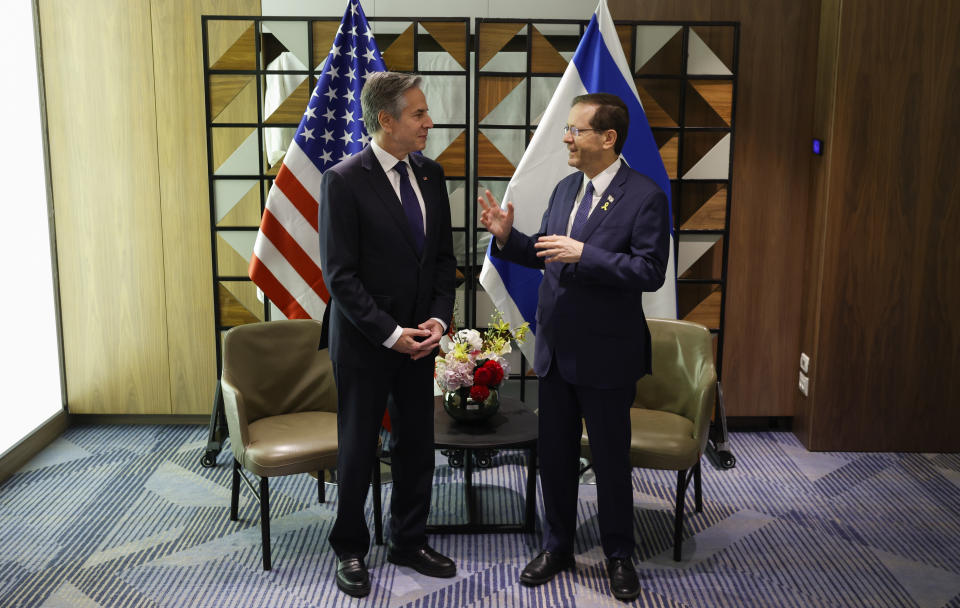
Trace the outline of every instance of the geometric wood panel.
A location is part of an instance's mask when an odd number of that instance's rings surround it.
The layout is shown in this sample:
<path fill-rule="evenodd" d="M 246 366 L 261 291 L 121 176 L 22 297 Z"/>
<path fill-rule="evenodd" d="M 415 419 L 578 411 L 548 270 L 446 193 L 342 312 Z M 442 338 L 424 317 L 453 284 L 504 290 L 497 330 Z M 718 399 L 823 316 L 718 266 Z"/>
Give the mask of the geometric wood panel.
<path fill-rule="evenodd" d="M 636 84 L 643 108 L 671 184 L 680 248 L 686 271 L 678 280 L 678 305 L 682 315 L 702 322 L 718 334 L 718 372 L 722 371 L 723 322 L 721 316 L 727 243 L 726 233 L 729 196 L 730 141 L 735 90 L 735 44 L 737 32 L 736 24 L 620 22 L 615 27 Z M 519 120 L 525 119 L 530 133 L 535 129 L 532 105 L 533 74 L 563 73 L 568 65 L 561 52 L 570 53 L 580 38 L 575 28 L 567 35 L 558 35 L 568 23 L 585 27 L 585 22 L 553 22 L 541 24 L 533 20 L 504 22 L 479 20 L 477 27 L 478 64 L 482 70 L 503 52 L 505 56 L 495 65 L 512 67 L 490 76 L 478 75 L 476 103 L 477 114 L 484 123 L 476 130 L 477 178 L 487 185 L 511 178 L 518 156 L 508 146 Z M 687 70 L 688 53 L 702 76 L 692 77 Z M 721 45 L 715 55 L 712 44 Z M 523 92 L 529 99 L 524 106 Z M 692 33 L 695 26 L 702 35 Z M 526 83 L 527 91 L 518 88 Z M 690 40 L 696 45 L 688 49 Z"/>
<path fill-rule="evenodd" d="M 219 38 L 229 40 L 230 32 L 236 31 L 238 27 L 247 26 L 232 42 L 227 50 L 221 55 L 215 55 L 216 51 L 212 49 L 210 54 L 211 68 L 215 70 L 250 70 L 255 69 L 257 64 L 256 55 L 255 26 L 248 22 L 212 22 L 208 38 L 212 42 Z"/>
<path fill-rule="evenodd" d="M 725 188 L 721 187 L 686 219 L 679 228 L 683 230 L 723 230 L 725 225 L 727 202 L 727 193 Z"/>
<path fill-rule="evenodd" d="M 264 121 L 266 123 L 299 123 L 310 98 L 311 92 L 309 79 L 305 79 Z"/>
<path fill-rule="evenodd" d="M 315 75 L 304 78 L 301 55 L 318 71 L 327 59 L 341 21 L 331 18 L 288 19 L 282 22 L 264 18 L 245 21 L 243 31 L 213 15 L 203 19 L 209 33 L 231 28 L 242 39 L 220 44 L 226 50 L 205 69 L 207 97 L 213 111 L 208 120 L 211 136 L 207 152 L 214 172 L 206 176 L 213 196 L 206 211 L 218 219 L 207 235 L 207 249 L 214 242 L 217 251 L 212 262 L 215 312 L 211 317 L 220 321 L 213 336 L 236 324 L 276 318 L 278 311 L 258 299 L 256 286 L 247 278 L 249 258 L 260 220 L 260 210 L 283 163 L 294 130 L 291 126 L 300 122 L 317 81 Z M 374 39 L 389 70 L 419 72 L 423 77 L 430 104 L 440 106 L 441 100 L 431 99 L 435 87 L 466 100 L 470 73 L 452 74 L 448 71 L 423 69 L 428 64 L 422 53 L 430 53 L 433 60 L 439 48 L 461 66 L 467 65 L 467 19 L 434 19 L 423 22 L 407 18 L 368 18 L 372 31 L 380 32 Z M 446 118 L 430 136 L 434 144 L 449 136 L 453 139 L 441 150 L 430 148 L 449 176 L 466 176 L 468 135 L 464 117 Z M 248 64 L 254 56 L 247 52 L 255 31 L 265 31 L 261 41 L 265 64 L 271 66 L 267 75 L 265 65 Z M 256 74 L 238 76 L 217 71 L 242 65 Z M 287 48 L 298 50 L 297 61 L 276 62 Z M 458 189 L 460 200 L 451 200 L 451 206 L 465 207 L 466 188 Z M 257 90 L 265 97 L 258 105 Z"/>
<path fill-rule="evenodd" d="M 495 109 L 505 97 L 515 89 L 525 78 L 521 75 L 516 76 L 480 76 L 478 79 L 478 121 L 483 121 L 491 111 Z"/>
<path fill-rule="evenodd" d="M 567 62 L 550 42 L 535 26 L 531 26 L 531 72 L 536 73 L 562 73 L 566 70 Z"/>
<path fill-rule="evenodd" d="M 721 318 L 721 300 L 722 294 L 719 286 L 707 287 L 698 286 L 701 291 L 708 291 L 705 295 L 698 296 L 699 301 L 686 313 L 681 312 L 681 319 L 698 323 L 712 329 L 720 328 Z M 686 285 L 681 288 L 681 292 L 689 289 Z"/>
<path fill-rule="evenodd" d="M 502 50 L 505 45 L 519 35 L 525 26 L 526 22 L 480 22 L 477 26 L 477 37 L 479 46 L 478 53 L 478 63 L 481 71 L 493 57 Z"/>
<path fill-rule="evenodd" d="M 312 65 L 314 69 L 320 69 L 328 56 L 339 27 L 339 21 L 318 21 L 311 22 L 313 40 L 312 59 Z"/>
<path fill-rule="evenodd" d="M 467 39 L 464 36 L 464 28 L 462 23 L 458 22 L 425 22 L 419 23 L 433 39 L 456 60 L 459 65 L 464 69 L 468 69 Z"/>
<path fill-rule="evenodd" d="M 465 131 L 457 136 L 454 141 L 449 144 L 442 153 L 438 155 L 435 159 L 443 168 L 445 175 L 466 175 L 466 139 L 467 135 Z"/>
<path fill-rule="evenodd" d="M 406 72 L 413 71 L 414 67 L 414 42 L 415 24 L 411 23 L 409 27 L 390 44 L 387 48 L 382 50 L 382 58 L 388 70 Z"/>

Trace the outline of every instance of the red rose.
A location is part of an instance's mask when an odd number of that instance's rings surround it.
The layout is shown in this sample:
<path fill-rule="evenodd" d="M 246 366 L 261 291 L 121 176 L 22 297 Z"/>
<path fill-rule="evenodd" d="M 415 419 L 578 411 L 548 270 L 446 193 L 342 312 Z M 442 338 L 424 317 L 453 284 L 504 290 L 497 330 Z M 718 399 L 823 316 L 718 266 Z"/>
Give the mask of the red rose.
<path fill-rule="evenodd" d="M 486 383 L 490 386 L 497 386 L 503 379 L 504 375 L 502 366 L 496 360 L 488 360 L 483 367 L 489 371 L 491 375 L 491 379 L 489 383 Z"/>
<path fill-rule="evenodd" d="M 476 401 L 483 401 L 490 395 L 490 390 L 485 386 L 476 384 L 470 388 L 470 397 Z"/>
<path fill-rule="evenodd" d="M 485 366 L 483 366 L 475 370 L 474 377 L 474 384 L 477 385 L 489 386 L 494 375 L 490 369 Z"/>

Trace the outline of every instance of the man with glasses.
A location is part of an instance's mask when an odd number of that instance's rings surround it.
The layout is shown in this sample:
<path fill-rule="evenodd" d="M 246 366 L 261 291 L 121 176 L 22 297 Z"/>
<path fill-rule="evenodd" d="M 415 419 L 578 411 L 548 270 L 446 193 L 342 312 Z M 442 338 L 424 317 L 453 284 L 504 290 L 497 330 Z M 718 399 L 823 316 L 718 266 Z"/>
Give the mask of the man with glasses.
<path fill-rule="evenodd" d="M 539 292 L 534 369 L 539 377 L 539 463 L 545 515 L 543 551 L 524 568 L 519 580 L 528 585 L 541 585 L 572 565 L 577 514 L 578 472 L 582 420 L 586 422 L 596 479 L 601 539 L 613 594 L 620 600 L 632 600 L 639 595 L 639 582 L 631 560 L 634 552 L 632 487 L 629 454 L 631 435 L 630 408 L 634 400 L 637 380 L 651 371 L 651 340 L 642 308 L 642 292 L 657 290 L 664 282 L 668 257 L 670 221 L 666 196 L 654 181 L 627 166 L 620 156 L 629 128 L 628 109 L 618 96 L 600 93 L 575 97 L 562 135 L 570 165 L 580 170 L 561 180 L 553 191 L 538 234 L 528 236 L 513 228 L 513 203 L 508 201 L 504 210 L 488 190 L 479 200 L 482 224 L 497 238 L 492 255 L 527 266 L 545 269 Z"/>

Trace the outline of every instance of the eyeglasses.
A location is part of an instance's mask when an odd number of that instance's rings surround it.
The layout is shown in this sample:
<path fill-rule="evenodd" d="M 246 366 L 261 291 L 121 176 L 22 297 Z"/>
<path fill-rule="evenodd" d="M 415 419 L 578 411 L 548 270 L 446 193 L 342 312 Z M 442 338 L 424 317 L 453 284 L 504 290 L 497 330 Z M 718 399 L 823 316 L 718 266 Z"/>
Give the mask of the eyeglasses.
<path fill-rule="evenodd" d="M 565 125 L 562 129 L 562 133 L 564 137 L 569 133 L 574 137 L 578 136 L 582 133 L 591 131 L 595 132 L 599 132 L 599 129 L 585 128 L 578 128 L 573 126 Z"/>

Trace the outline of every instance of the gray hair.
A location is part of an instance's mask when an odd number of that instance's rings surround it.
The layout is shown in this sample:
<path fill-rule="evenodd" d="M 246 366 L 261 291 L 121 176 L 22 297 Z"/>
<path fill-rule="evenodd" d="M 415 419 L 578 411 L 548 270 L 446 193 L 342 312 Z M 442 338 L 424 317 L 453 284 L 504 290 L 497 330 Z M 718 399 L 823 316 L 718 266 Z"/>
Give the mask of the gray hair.
<path fill-rule="evenodd" d="M 399 118 L 406 104 L 404 95 L 408 90 L 419 86 L 422 80 L 420 76 L 387 71 L 374 73 L 367 77 L 366 81 L 361 93 L 361 103 L 364 122 L 367 132 L 372 135 L 382 129 L 378 119 L 379 113 L 385 111 L 395 118 Z"/>

